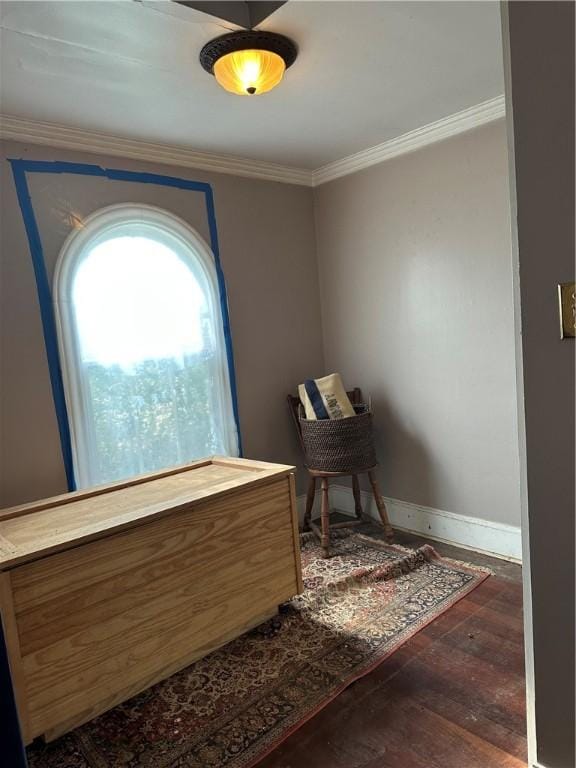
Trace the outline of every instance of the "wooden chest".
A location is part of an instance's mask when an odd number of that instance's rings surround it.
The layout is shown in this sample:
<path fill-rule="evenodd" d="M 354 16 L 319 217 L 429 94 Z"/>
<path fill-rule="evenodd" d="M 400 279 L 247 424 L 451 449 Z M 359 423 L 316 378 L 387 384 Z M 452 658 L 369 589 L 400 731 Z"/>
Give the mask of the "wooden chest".
<path fill-rule="evenodd" d="M 0 603 L 21 724 L 26 743 L 42 733 L 49 740 L 106 710 L 205 655 L 274 614 L 279 604 L 302 590 L 293 467 L 236 459 L 215 458 L 124 482 L 0 511 Z"/>

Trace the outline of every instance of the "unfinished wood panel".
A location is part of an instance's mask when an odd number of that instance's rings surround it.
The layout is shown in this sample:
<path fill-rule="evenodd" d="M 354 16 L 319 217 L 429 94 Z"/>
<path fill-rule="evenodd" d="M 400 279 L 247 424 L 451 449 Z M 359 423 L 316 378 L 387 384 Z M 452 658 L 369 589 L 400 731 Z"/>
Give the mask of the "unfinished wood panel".
<path fill-rule="evenodd" d="M 141 677 L 136 684 L 115 691 L 100 701 L 97 705 L 89 707 L 80 707 L 70 719 L 63 719 L 53 728 L 48 728 L 43 731 L 43 736 L 47 742 L 59 737 L 68 731 L 81 725 L 149 687 L 179 671 L 184 667 L 212 652 L 244 633 L 258 626 L 274 616 L 277 612 L 277 607 L 275 603 L 269 610 L 254 618 L 244 625 L 236 626 L 230 632 L 221 634 L 214 643 L 192 650 L 186 650 L 182 656 L 174 664 L 167 664 L 161 676 L 155 674 L 148 677 Z"/>
<path fill-rule="evenodd" d="M 25 680 L 21 656 L 21 650 L 13 603 L 11 579 L 9 572 L 0 572 L 0 618 L 2 623 L 7 652 L 10 663 L 10 669 L 22 735 L 26 742 L 29 737 L 29 725 L 28 706 L 25 691 Z"/>
<path fill-rule="evenodd" d="M 100 626 L 125 612 L 139 609 L 143 620 L 165 610 L 165 593 L 171 592 L 170 604 L 176 609 L 191 603 L 195 596 L 211 595 L 215 590 L 235 589 L 238 583 L 235 579 L 246 576 L 260 580 L 268 568 L 276 570 L 275 559 L 293 558 L 290 522 L 276 526 L 278 508 L 267 504 L 268 511 L 261 502 L 256 509 L 267 516 L 268 527 L 261 535 L 259 543 L 254 541 L 253 532 L 243 526 L 234 531 L 234 556 L 230 556 L 229 541 L 220 547 L 191 542 L 190 537 L 182 536 L 183 549 L 179 555 L 147 561 L 145 548 L 140 562 L 113 576 L 79 588 L 74 582 L 65 585 L 62 581 L 58 584 L 59 596 L 54 599 L 46 595 L 20 613 L 18 590 L 14 590 L 15 610 L 18 622 L 22 655 L 27 655 L 48 645 L 55 645 L 60 638 L 68 636 L 80 627 L 98 622 Z M 112 538 L 109 552 L 100 552 L 100 557 L 113 559 L 118 551 L 118 544 Z M 94 569 L 98 564 L 91 553 L 86 553 Z M 148 533 L 161 539 L 163 532 L 156 530 Z M 293 573 L 293 581 L 297 583 L 297 574 Z"/>
<path fill-rule="evenodd" d="M 245 492 L 218 510 L 218 525 L 211 538 L 212 547 L 205 547 L 202 539 L 187 530 L 194 521 L 196 509 L 182 516 L 183 531 L 181 541 L 186 553 L 166 563 L 167 573 L 161 578 L 154 577 L 164 564 L 164 557 L 150 565 L 145 549 L 136 555 L 124 582 L 122 570 L 108 585 L 100 580 L 77 595 L 76 582 L 67 576 L 68 593 L 60 591 L 59 601 L 64 601 L 68 610 L 46 625 L 41 622 L 44 612 L 32 603 L 27 612 L 32 614 L 32 628 L 27 630 L 25 622 L 20 623 L 22 651 L 25 655 L 29 646 L 36 649 L 23 657 L 32 732 L 42 732 L 69 718 L 78 707 L 97 707 L 102 698 L 106 698 L 111 686 L 131 689 L 143 674 L 150 680 L 176 661 L 188 644 L 200 648 L 216 644 L 220 634 L 228 634 L 235 625 L 247 623 L 255 610 L 259 614 L 298 589 L 293 567 L 287 581 L 285 574 L 293 560 L 292 524 L 289 514 L 289 492 L 287 480 L 281 480 L 270 488 Z M 125 541 L 118 542 L 112 537 L 93 563 L 114 561 L 122 568 Z M 171 537 L 171 518 L 146 526 L 154 529 L 146 532 L 159 550 L 163 550 L 164 537 Z M 18 616 L 18 570 L 26 577 L 26 565 L 15 571 L 15 609 Z M 91 544 L 83 546 L 86 562 L 92 561 Z M 48 562 L 46 576 L 49 582 L 51 566 Z M 209 521 L 215 513 L 206 509 Z M 250 511 L 245 521 L 242 511 Z M 285 511 L 283 524 L 278 518 Z M 253 536 L 256 522 L 259 533 Z M 139 536 L 137 531 L 125 537 Z"/>
<path fill-rule="evenodd" d="M 99 536 L 138 525 L 140 521 L 173 513 L 208 498 L 212 500 L 234 493 L 239 488 L 267 483 L 271 479 L 289 475 L 293 468 L 260 462 L 255 465 L 245 460 L 237 459 L 231 460 L 219 459 L 209 463 L 203 462 L 158 476 L 152 475 L 144 482 L 139 478 L 130 483 L 109 486 L 107 493 L 103 488 L 69 495 L 73 498 L 59 497 L 54 501 L 40 502 L 6 510 L 0 516 L 0 566 L 6 567 L 37 558 Z M 33 525 L 28 521 L 32 515 Z"/>
<path fill-rule="evenodd" d="M 148 473 L 124 480 L 120 480 L 104 485 L 76 491 L 0 510 L 0 520 L 20 516 L 31 511 L 35 512 L 67 504 L 75 503 L 80 500 L 143 484 L 150 481 L 192 471 L 201 468 L 213 466 L 226 466 L 235 467 L 246 472 L 251 472 L 265 473 L 276 476 L 283 471 L 287 473 L 294 471 L 295 467 L 239 458 L 217 457 L 217 456 L 151 473 Z"/>
<path fill-rule="evenodd" d="M 76 654 L 74 662 L 60 664 L 62 656 L 51 660 L 50 666 L 60 671 L 40 677 L 33 689 L 27 688 L 30 716 L 30 726 L 32 734 L 42 734 L 67 721 L 81 722 L 153 684 L 210 652 L 254 624 L 254 605 L 267 605 L 265 612 L 268 616 L 294 585 L 287 582 L 278 582 L 276 592 L 260 590 L 252 597 L 240 592 L 226 599 L 224 604 L 206 608 L 193 617 L 188 616 L 177 622 L 170 617 L 169 631 L 162 630 L 158 622 L 151 633 L 141 631 L 135 634 L 131 647 L 119 652 L 112 643 L 110 659 L 100 659 L 95 666 L 83 667 L 84 654 Z M 89 642 L 84 650 L 90 651 L 94 646 Z M 159 622 L 166 618 L 159 616 Z"/>
<path fill-rule="evenodd" d="M 145 560 L 151 565 L 160 561 L 165 569 L 172 559 L 186 553 L 192 543 L 198 547 L 196 556 L 203 563 L 209 563 L 216 557 L 228 554 L 221 546 L 220 537 L 228 537 L 233 528 L 236 542 L 252 542 L 260 532 L 260 526 L 268 532 L 291 524 L 290 516 L 279 514 L 289 502 L 287 483 L 279 486 L 237 494 L 232 504 L 227 499 L 195 505 L 192 510 L 174 515 L 166 527 L 164 520 L 151 522 L 136 529 L 122 532 L 113 537 L 114 543 L 107 537 L 91 543 L 84 548 L 75 548 L 51 556 L 49 560 L 42 559 L 12 571 L 17 615 L 23 613 L 32 605 L 38 605 L 47 597 L 54 599 L 60 597 L 63 590 L 68 592 L 72 580 L 76 590 L 112 579 L 117 574 L 124 574 L 137 564 Z M 271 514 L 262 514 L 262 507 L 255 508 L 259 503 L 269 507 Z M 114 550 L 114 557 L 108 557 L 111 546 Z M 160 530 L 163 534 L 160 540 L 157 535 Z"/>
<path fill-rule="evenodd" d="M 26 713 L 28 739 L 43 733 L 53 737 L 118 703 L 214 649 L 276 612 L 277 605 L 301 591 L 301 582 L 293 476 L 287 467 L 237 460 L 219 459 L 121 487 L 111 485 L 109 493 L 83 494 L 71 502 L 29 504 L 16 515 L 0 516 L 0 532 L 6 546 L 0 553 L 0 563 L 8 570 L 10 608 L 19 646 L 11 650 L 21 674 L 15 682 Z"/>

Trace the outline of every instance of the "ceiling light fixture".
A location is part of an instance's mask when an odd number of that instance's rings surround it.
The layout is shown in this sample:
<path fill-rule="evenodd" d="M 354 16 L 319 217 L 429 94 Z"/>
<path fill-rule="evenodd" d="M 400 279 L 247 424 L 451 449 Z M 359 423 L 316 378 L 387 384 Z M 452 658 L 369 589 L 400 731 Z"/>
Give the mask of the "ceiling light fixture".
<path fill-rule="evenodd" d="M 200 52 L 200 63 L 205 70 L 214 75 L 217 81 L 225 90 L 238 95 L 259 95 L 271 90 L 282 80 L 285 70 L 293 64 L 297 55 L 297 47 L 288 37 L 272 32 L 247 30 L 225 34 L 207 43 Z"/>

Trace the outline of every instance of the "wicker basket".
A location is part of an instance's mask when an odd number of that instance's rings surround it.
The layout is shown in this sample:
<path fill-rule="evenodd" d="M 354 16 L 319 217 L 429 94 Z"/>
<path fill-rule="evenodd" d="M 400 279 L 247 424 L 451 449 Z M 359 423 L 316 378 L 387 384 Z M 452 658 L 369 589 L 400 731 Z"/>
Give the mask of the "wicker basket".
<path fill-rule="evenodd" d="M 327 472 L 355 473 L 365 471 L 375 466 L 377 462 L 374 447 L 372 425 L 372 412 L 365 406 L 355 406 L 356 416 L 339 419 L 306 420 L 301 414 L 299 419 L 305 455 L 306 466 L 310 469 Z"/>

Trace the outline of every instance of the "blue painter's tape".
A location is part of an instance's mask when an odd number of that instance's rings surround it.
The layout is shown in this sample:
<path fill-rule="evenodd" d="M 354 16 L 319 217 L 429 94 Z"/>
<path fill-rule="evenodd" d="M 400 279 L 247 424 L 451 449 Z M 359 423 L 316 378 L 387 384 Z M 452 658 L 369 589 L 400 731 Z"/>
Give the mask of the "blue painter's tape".
<path fill-rule="evenodd" d="M 237 430 L 239 453 L 242 457 L 242 447 L 234 359 L 225 280 L 220 261 L 216 220 L 212 189 L 209 183 L 193 181 L 176 177 L 145 172 L 106 168 L 97 165 L 59 161 L 47 161 L 10 159 L 16 188 L 29 243 L 35 273 L 52 388 L 68 485 L 71 491 L 75 489 L 70 432 L 61 371 L 50 287 L 46 272 L 43 250 L 26 179 L 26 173 L 71 174 L 105 178 L 115 181 L 146 183 L 204 193 L 212 250 L 215 260 L 234 415 Z"/>
<path fill-rule="evenodd" d="M 52 174 L 59 173 L 73 173 L 92 176 L 104 176 L 104 170 L 98 166 L 91 164 L 85 164 L 54 161 L 40 161 L 34 160 L 12 159 L 8 161 L 14 166 L 16 166 L 25 173 L 48 173 Z"/>
<path fill-rule="evenodd" d="M 206 202 L 211 244 L 211 248 L 214 255 L 218 279 L 219 290 L 225 340 L 229 369 L 233 410 L 237 429 L 239 456 L 243 455 L 241 436 L 239 422 L 239 414 L 233 350 L 230 326 L 228 302 L 223 271 L 220 262 L 218 238 L 212 189 L 209 185 L 206 194 Z"/>
<path fill-rule="evenodd" d="M 26 173 L 71 174 L 107 178 L 112 180 L 156 184 L 162 186 L 167 186 L 187 190 L 206 193 L 212 189 L 208 183 L 188 180 L 170 176 L 138 171 L 129 171 L 111 168 L 105 168 L 95 165 L 62 161 L 10 160 L 14 164 L 18 164 Z"/>
<path fill-rule="evenodd" d="M 206 194 L 211 189 L 208 183 L 191 181 L 174 177 L 148 173 L 125 171 L 114 169 L 105 169 L 105 176 L 113 180 L 155 184 L 168 187 L 172 187 L 185 190 L 202 192 Z"/>
<path fill-rule="evenodd" d="M 46 271 L 42 245 L 28 188 L 25 171 L 15 161 L 10 160 L 18 199 L 28 239 L 35 275 L 39 300 L 41 317 L 51 384 L 59 431 L 66 476 L 69 490 L 76 490 L 73 466 L 69 423 L 66 408 L 62 375 L 60 366 L 57 339 L 50 287 Z"/>

